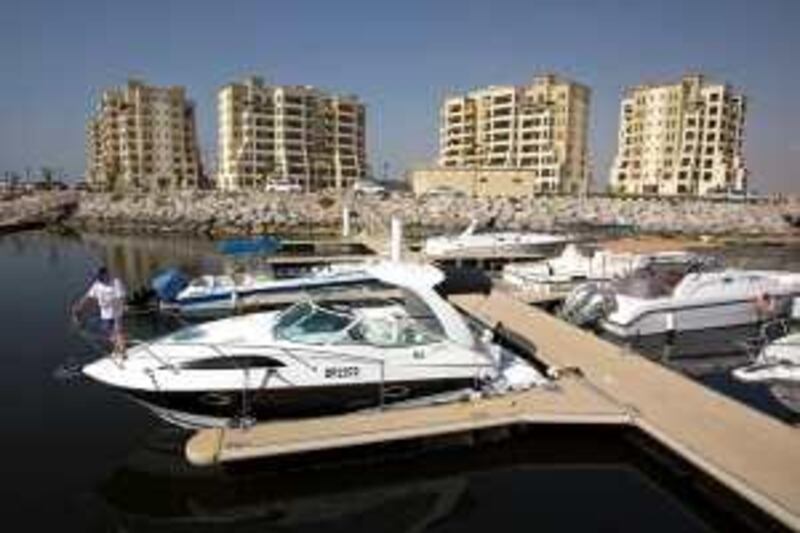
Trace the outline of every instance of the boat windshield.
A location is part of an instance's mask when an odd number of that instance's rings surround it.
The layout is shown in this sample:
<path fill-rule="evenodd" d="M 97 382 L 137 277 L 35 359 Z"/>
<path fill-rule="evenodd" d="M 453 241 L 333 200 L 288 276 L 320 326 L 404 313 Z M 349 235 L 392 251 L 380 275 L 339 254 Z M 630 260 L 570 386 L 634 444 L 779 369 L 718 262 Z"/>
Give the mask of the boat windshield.
<path fill-rule="evenodd" d="M 282 313 L 274 327 L 275 338 L 308 344 L 323 344 L 332 342 L 341 337 L 356 319 L 355 315 L 347 310 L 337 310 L 326 308 L 312 302 L 301 302 L 291 307 Z"/>
<path fill-rule="evenodd" d="M 670 296 L 677 285 L 691 269 L 685 265 L 665 264 L 649 264 L 641 268 L 635 270 L 630 274 L 614 282 L 614 291 L 620 294 L 640 298 L 657 298 Z"/>
<path fill-rule="evenodd" d="M 365 307 L 356 311 L 346 308 L 329 308 L 313 302 L 303 302 L 294 305 L 280 315 L 274 327 L 274 338 L 306 344 L 360 344 L 388 348 L 416 346 L 434 343 L 442 340 L 443 336 L 426 321 L 416 319 L 402 306 L 390 303 L 373 308 Z"/>

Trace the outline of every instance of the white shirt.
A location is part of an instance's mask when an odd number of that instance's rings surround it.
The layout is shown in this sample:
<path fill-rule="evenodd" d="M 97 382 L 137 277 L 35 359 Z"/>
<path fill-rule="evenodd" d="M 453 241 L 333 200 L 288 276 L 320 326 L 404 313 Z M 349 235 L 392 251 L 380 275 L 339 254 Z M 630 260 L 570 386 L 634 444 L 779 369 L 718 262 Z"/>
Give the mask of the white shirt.
<path fill-rule="evenodd" d="M 123 300 L 125 296 L 125 291 L 123 285 L 118 279 L 114 279 L 111 283 L 104 283 L 96 280 L 87 292 L 87 297 L 95 299 L 100 311 L 100 317 L 104 320 L 109 320 L 121 318 L 123 307 Z"/>

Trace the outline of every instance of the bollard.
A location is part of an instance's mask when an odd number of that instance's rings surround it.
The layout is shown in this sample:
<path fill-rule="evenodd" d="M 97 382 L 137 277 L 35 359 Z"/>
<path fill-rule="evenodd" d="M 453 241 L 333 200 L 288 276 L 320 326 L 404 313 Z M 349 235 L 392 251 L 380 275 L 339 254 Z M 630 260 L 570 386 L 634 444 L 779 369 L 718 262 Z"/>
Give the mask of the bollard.
<path fill-rule="evenodd" d="M 397 216 L 393 216 L 391 220 L 390 249 L 390 257 L 391 261 L 398 262 L 401 260 L 402 241 L 402 220 Z"/>

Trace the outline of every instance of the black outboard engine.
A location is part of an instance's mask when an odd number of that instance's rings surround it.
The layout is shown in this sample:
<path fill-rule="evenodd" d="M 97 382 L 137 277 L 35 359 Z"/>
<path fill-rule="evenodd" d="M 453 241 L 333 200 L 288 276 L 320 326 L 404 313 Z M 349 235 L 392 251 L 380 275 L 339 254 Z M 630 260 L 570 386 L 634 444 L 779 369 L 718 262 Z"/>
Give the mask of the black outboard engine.
<path fill-rule="evenodd" d="M 481 269 L 473 267 L 446 267 L 441 269 L 445 276 L 444 280 L 433 288 L 440 296 L 445 297 L 449 295 L 474 293 L 489 294 L 492 288 L 492 282 L 490 277 Z"/>

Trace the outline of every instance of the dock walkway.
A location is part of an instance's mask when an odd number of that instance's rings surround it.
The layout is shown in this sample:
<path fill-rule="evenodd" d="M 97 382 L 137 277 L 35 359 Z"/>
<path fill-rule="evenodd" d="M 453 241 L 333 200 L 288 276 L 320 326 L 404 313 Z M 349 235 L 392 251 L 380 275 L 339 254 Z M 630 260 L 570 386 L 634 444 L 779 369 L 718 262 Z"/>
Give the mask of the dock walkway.
<path fill-rule="evenodd" d="M 456 305 L 489 324 L 501 322 L 504 327 L 537 344 L 537 358 L 554 367 L 579 367 L 586 380 L 628 408 L 633 424 L 693 464 L 794 529 L 800 530 L 800 431 L 741 404 L 656 363 L 572 326 L 546 313 L 528 306 L 503 293 L 494 293 L 488 297 L 468 295 L 455 298 Z"/>
<path fill-rule="evenodd" d="M 207 464 L 440 435 L 515 424 L 569 423 L 574 424 L 626 424 L 635 426 L 792 529 L 800 530 L 800 431 L 749 408 L 675 372 L 566 323 L 503 292 L 496 291 L 489 295 L 462 295 L 451 298 L 458 307 L 488 325 L 502 324 L 507 331 L 537 346 L 537 358 L 553 369 L 578 369 L 578 379 L 562 378 L 554 390 L 537 389 L 495 398 L 435 406 L 263 424 L 247 429 L 203 430 L 187 442 L 186 455 L 193 464 Z"/>

